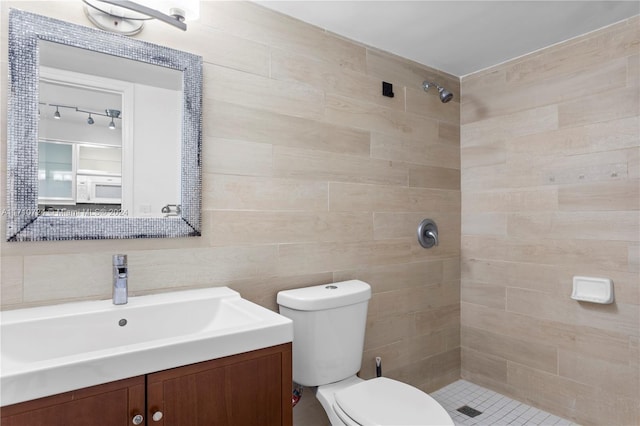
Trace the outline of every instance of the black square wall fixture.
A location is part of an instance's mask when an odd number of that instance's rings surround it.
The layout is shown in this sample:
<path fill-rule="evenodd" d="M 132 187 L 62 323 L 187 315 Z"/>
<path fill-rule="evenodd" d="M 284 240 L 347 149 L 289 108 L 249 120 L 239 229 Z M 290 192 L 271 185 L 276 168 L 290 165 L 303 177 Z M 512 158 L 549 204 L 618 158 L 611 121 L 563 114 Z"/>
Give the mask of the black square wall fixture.
<path fill-rule="evenodd" d="M 382 81 L 382 92 L 383 96 L 389 97 L 392 98 L 394 97 L 393 89 L 393 85 L 390 83 Z"/>

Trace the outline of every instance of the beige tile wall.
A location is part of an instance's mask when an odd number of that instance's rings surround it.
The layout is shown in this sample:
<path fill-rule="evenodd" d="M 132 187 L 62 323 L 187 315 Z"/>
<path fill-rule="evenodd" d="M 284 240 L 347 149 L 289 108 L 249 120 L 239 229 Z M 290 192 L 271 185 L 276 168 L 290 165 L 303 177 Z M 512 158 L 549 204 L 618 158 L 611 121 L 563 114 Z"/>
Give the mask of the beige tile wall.
<path fill-rule="evenodd" d="M 421 81 L 432 78 L 451 89 L 459 100 L 459 79 L 333 35 L 252 4 L 233 2 L 203 2 L 200 22 L 190 24 L 186 34 L 158 22 L 150 22 L 139 38 L 204 56 L 203 173 L 203 237 L 190 239 L 154 240 L 2 243 L 2 307 L 8 309 L 80 299 L 108 299 L 111 293 L 110 266 L 112 253 L 128 253 L 131 292 L 138 294 L 192 287 L 230 285 L 248 298 L 274 310 L 277 290 L 355 278 L 371 282 L 374 292 L 369 315 L 362 376 L 374 376 L 374 356 L 382 356 L 385 375 L 398 378 L 430 391 L 460 377 L 459 303 L 460 197 L 459 102 L 441 104 L 433 93 L 423 93 Z M 2 108 L 7 104 L 6 37 L 7 7 L 12 6 L 88 26 L 79 2 L 17 2 L 2 2 Z M 419 248 L 414 235 L 419 221 L 427 216 L 438 220 L 442 245 L 429 251 Z M 295 418 L 301 425 L 326 424 L 324 414 L 309 392 Z M 381 96 L 381 80 L 393 83 L 396 96 L 392 99 Z M 4 173 L 2 177 L 2 204 L 5 200 Z M 4 130 L 1 151 L 6 152 Z"/>
<path fill-rule="evenodd" d="M 638 340 L 640 333 L 640 288 L 638 250 L 640 218 L 639 161 L 640 144 L 638 59 L 640 50 L 640 19 L 635 18 L 518 59 L 463 78 L 461 114 L 462 255 L 461 306 L 462 376 L 585 425 L 634 425 L 640 423 L 640 382 Z M 608 277 L 614 280 L 616 301 L 612 306 L 580 303 L 570 299 L 573 275 Z"/>

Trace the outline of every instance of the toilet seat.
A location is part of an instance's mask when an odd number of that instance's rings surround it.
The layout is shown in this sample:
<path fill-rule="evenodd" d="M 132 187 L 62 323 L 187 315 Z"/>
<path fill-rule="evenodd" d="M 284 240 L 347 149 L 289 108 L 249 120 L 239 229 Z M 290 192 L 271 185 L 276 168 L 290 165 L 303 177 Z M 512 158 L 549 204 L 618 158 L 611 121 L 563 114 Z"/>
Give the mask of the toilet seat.
<path fill-rule="evenodd" d="M 453 425 L 454 423 L 444 408 L 437 403 L 431 396 L 410 385 L 387 378 L 381 377 L 367 380 L 341 390 L 335 393 L 335 405 L 336 413 L 346 424 L 350 424 L 349 419 L 356 425 L 376 426 L 419 425 Z"/>
<path fill-rule="evenodd" d="M 337 403 L 334 403 L 333 408 L 333 410 L 344 426 L 363 426 L 357 423 L 343 411 Z M 332 426 L 334 426 L 333 423 Z"/>

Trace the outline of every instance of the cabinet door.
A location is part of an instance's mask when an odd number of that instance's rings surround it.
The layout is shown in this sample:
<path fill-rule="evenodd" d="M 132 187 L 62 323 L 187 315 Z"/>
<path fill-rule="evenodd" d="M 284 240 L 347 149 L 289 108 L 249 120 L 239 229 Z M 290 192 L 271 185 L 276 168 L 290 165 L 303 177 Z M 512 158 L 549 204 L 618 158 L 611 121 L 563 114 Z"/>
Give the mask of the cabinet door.
<path fill-rule="evenodd" d="M 144 415 L 145 403 L 145 384 L 144 375 L 133 378 L 91 387 L 17 404 L 6 406 L 0 409 L 2 426 L 88 426 L 92 425 L 109 426 L 125 426 L 132 425 L 133 417 L 138 414 Z"/>
<path fill-rule="evenodd" d="M 291 343 L 169 370 L 148 375 L 147 386 L 148 426 L 208 426 L 215 425 L 244 426 L 276 426 L 292 424 L 291 388 Z"/>
<path fill-rule="evenodd" d="M 49 202 L 53 203 L 58 202 L 62 204 L 75 204 L 73 187 L 75 182 L 75 174 L 73 164 L 73 145 L 68 143 L 49 142 L 41 141 L 38 144 L 38 200 L 41 202 Z"/>

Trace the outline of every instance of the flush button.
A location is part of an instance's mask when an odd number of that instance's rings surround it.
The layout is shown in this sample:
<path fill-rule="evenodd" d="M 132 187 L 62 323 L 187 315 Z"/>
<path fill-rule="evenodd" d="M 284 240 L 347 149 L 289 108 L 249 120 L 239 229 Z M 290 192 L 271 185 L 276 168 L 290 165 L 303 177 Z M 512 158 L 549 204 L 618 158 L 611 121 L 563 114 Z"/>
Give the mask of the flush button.
<path fill-rule="evenodd" d="M 337 286 L 333 285 L 328 285 L 324 287 L 326 288 L 324 289 L 334 290 L 338 288 Z"/>

